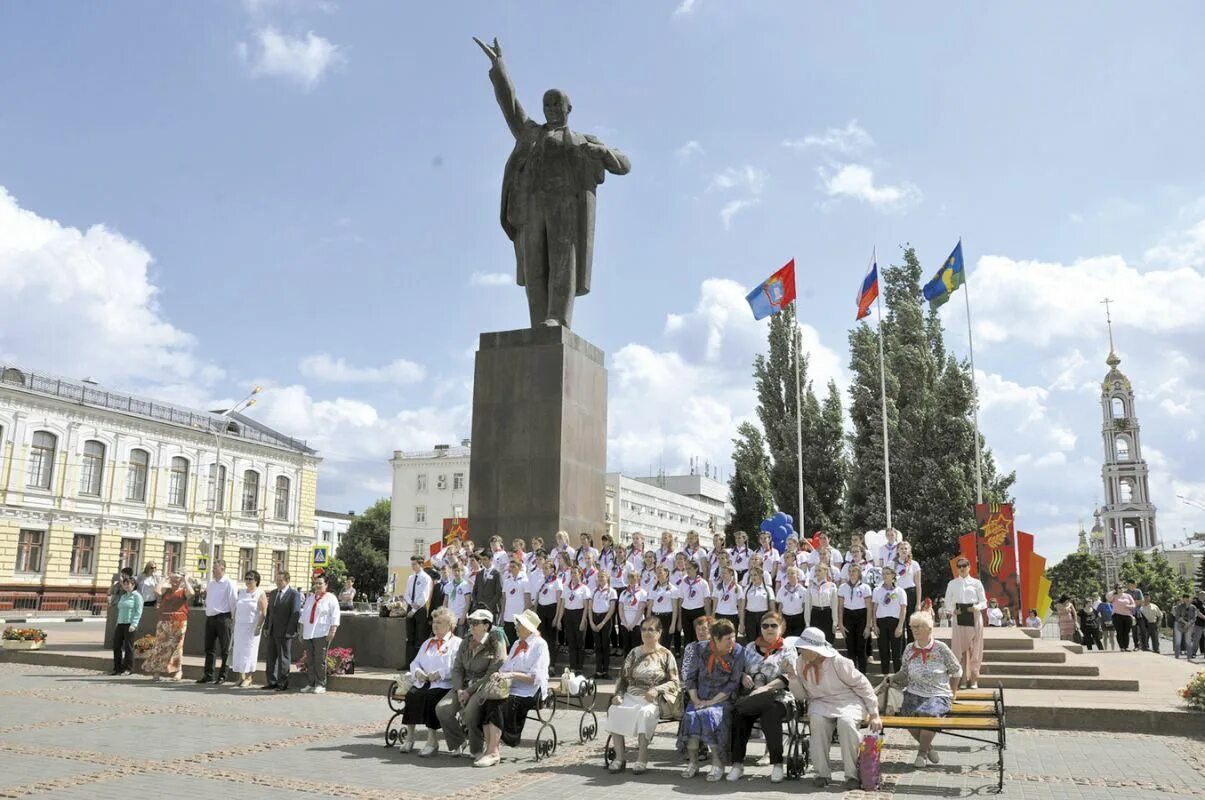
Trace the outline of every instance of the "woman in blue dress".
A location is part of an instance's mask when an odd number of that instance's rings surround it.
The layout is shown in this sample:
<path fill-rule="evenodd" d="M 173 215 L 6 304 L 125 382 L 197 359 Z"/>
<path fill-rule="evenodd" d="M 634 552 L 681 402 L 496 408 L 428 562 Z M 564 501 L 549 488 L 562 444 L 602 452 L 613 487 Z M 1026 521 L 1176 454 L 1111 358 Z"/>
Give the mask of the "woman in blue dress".
<path fill-rule="evenodd" d="M 731 720 L 733 703 L 744 669 L 745 651 L 736 647 L 736 630 L 731 621 L 720 619 L 711 626 L 709 641 L 689 648 L 683 667 L 683 684 L 689 696 L 677 742 L 678 750 L 687 754 L 690 761 L 682 777 L 691 778 L 698 774 L 700 744 L 707 744 L 711 752 L 711 767 L 706 780 L 713 783 L 722 779 L 725 765 L 730 759 Z"/>

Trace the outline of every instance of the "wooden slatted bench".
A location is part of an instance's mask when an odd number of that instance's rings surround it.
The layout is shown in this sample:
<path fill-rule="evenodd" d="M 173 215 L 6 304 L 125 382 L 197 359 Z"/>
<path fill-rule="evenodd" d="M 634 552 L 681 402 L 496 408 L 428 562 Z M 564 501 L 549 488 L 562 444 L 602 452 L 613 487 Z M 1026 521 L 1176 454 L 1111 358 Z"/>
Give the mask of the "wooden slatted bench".
<path fill-rule="evenodd" d="M 929 730 L 972 741 L 994 745 L 997 751 L 998 780 L 997 793 L 1002 792 L 1004 779 L 1004 752 L 1006 745 L 1006 719 L 1002 687 L 997 689 L 960 690 L 951 706 L 951 716 L 942 717 L 904 716 L 897 715 L 880 717 L 885 728 Z M 986 734 L 995 733 L 994 740 L 970 734 Z"/>

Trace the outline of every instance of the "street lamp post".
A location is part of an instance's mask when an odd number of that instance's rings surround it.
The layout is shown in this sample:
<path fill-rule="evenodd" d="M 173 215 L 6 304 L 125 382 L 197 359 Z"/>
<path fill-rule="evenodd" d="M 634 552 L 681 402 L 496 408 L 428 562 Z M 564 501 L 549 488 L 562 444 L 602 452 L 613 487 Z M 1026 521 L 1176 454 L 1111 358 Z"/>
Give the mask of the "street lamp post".
<path fill-rule="evenodd" d="M 216 447 L 216 456 L 210 478 L 210 495 L 209 499 L 210 513 L 210 522 L 208 538 L 208 548 L 209 568 L 212 573 L 217 509 L 218 501 L 217 483 L 219 472 L 223 437 L 226 432 L 229 418 L 234 414 L 246 409 L 255 404 L 257 395 L 262 391 L 262 387 L 257 386 L 247 397 L 218 416 L 221 422 L 216 430 L 210 431 L 215 435 Z"/>
<path fill-rule="evenodd" d="M 1187 505 L 1191 506 L 1200 510 L 1205 511 L 1205 504 L 1192 500 L 1182 495 L 1176 495 L 1177 498 Z"/>

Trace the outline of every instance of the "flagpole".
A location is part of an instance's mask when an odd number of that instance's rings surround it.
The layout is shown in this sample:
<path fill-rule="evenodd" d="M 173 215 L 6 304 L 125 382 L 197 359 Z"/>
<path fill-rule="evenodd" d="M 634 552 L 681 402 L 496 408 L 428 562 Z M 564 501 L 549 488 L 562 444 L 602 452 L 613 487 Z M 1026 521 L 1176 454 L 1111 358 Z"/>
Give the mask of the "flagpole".
<path fill-rule="evenodd" d="M 885 493 L 886 503 L 886 525 L 888 529 L 892 529 L 892 507 L 890 473 L 889 438 L 885 383 L 885 373 L 883 315 L 881 304 L 881 290 L 876 295 L 876 307 L 878 311 L 879 325 L 878 345 L 879 349 L 881 396 L 881 406 L 883 437 Z M 873 262 L 877 278 L 877 246 L 873 255 Z"/>
<path fill-rule="evenodd" d="M 973 341 L 969 295 L 969 280 L 965 263 L 965 254 L 963 254 L 963 269 L 964 275 L 963 286 L 967 315 L 968 337 L 968 345 L 972 382 L 972 406 L 975 431 L 975 470 L 977 489 L 977 504 L 983 504 L 983 488 L 981 462 L 980 433 L 978 417 L 978 407 L 977 380 L 975 370 L 973 351 Z M 959 247 L 963 242 L 959 238 Z"/>
<path fill-rule="evenodd" d="M 807 537 L 805 524 L 802 455 L 801 399 L 800 380 L 800 367 L 799 369 L 801 343 L 796 309 L 797 303 L 792 303 L 792 336 L 794 351 L 795 390 L 796 396 L 796 435 L 797 457 L 798 518 L 798 525 L 797 529 L 803 538 Z"/>

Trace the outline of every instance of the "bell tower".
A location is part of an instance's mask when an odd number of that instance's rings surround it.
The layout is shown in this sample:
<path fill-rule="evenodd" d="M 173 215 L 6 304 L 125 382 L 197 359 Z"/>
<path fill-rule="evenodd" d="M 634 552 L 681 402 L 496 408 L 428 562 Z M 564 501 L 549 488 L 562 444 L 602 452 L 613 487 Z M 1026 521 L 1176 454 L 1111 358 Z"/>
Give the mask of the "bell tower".
<path fill-rule="evenodd" d="M 1100 511 L 1104 553 L 1119 556 L 1123 562 L 1131 551 L 1155 547 L 1159 542 L 1155 520 L 1156 508 L 1150 501 L 1148 467 L 1142 456 L 1140 429 L 1135 409 L 1133 388 L 1129 379 L 1119 370 L 1120 360 L 1114 346 L 1109 305 L 1113 301 L 1105 299 L 1106 315 L 1109 329 L 1110 351 L 1105 363 L 1110 368 L 1101 385 L 1102 435 L 1105 456 L 1102 468 L 1104 503 Z"/>

